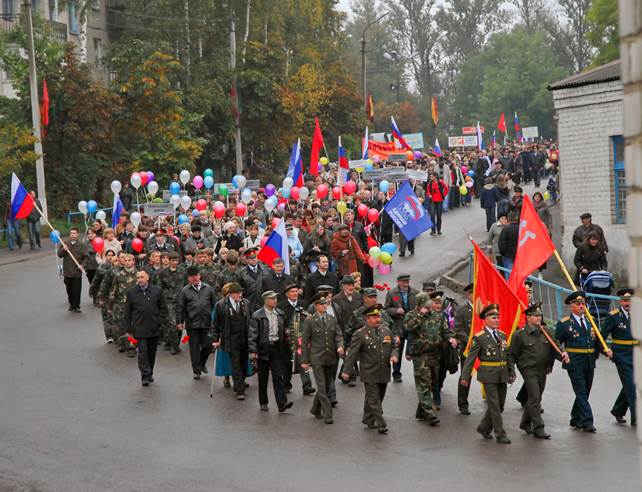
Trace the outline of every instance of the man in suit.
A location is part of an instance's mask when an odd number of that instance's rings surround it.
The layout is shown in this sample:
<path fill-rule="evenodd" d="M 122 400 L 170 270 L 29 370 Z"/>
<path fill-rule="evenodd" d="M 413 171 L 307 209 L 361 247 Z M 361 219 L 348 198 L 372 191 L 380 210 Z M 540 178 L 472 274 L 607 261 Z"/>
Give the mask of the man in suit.
<path fill-rule="evenodd" d="M 285 285 L 292 283 L 292 277 L 288 274 L 284 273 L 284 269 L 285 267 L 284 262 L 281 258 L 277 258 L 273 261 L 272 268 L 265 271 L 262 278 L 262 293 L 269 291 L 273 291 L 277 293 L 278 298 L 278 302 L 285 300 Z"/>
<path fill-rule="evenodd" d="M 318 287 L 321 285 L 330 285 L 333 289 L 333 293 L 339 293 L 340 289 L 339 282 L 339 278 L 337 274 L 329 271 L 329 261 L 328 257 L 324 255 L 319 255 L 317 262 L 318 270 L 307 277 L 304 295 L 306 302 L 310 303 L 312 298 L 318 291 Z"/>
<path fill-rule="evenodd" d="M 147 386 L 154 381 L 153 374 L 157 348 L 161 333 L 161 319 L 167 315 L 166 304 L 160 287 L 149 284 L 149 275 L 144 269 L 136 273 L 136 285 L 127 291 L 127 299 L 125 307 L 125 321 L 127 334 L 136 341 L 138 356 L 138 364 L 142 381 L 142 386 Z"/>
<path fill-rule="evenodd" d="M 245 257 L 246 265 L 238 273 L 240 284 L 243 288 L 244 296 L 249 303 L 251 314 L 262 307 L 261 293 L 263 292 L 262 284 L 263 272 L 263 268 L 258 264 L 257 253 L 259 248 L 254 247 L 246 249 L 243 255 Z"/>
<path fill-rule="evenodd" d="M 515 378 L 514 370 L 508 355 L 508 348 L 505 334 L 499 330 L 500 315 L 499 304 L 490 304 L 481 311 L 479 316 L 484 321 L 484 328 L 474 336 L 470 350 L 461 373 L 460 385 L 469 386 L 475 360 L 479 358 L 480 363 L 477 373 L 477 380 L 484 385 L 486 396 L 487 408 L 483 418 L 476 431 L 486 439 L 492 439 L 491 433 L 494 429 L 497 442 L 501 444 L 511 444 L 503 427 L 502 414 L 505 402 L 507 390 L 507 383 L 512 383 Z"/>
<path fill-rule="evenodd" d="M 397 287 L 394 288 L 387 292 L 384 306 L 387 312 L 393 321 L 392 331 L 398 339 L 399 349 L 399 356 L 398 360 L 393 367 L 393 381 L 396 383 L 402 383 L 401 361 L 407 336 L 403 324 L 405 314 L 416 307 L 416 296 L 418 291 L 410 286 L 410 274 L 402 274 L 397 277 Z"/>
<path fill-rule="evenodd" d="M 328 396 L 331 385 L 336 375 L 338 356 L 342 357 L 344 353 L 343 335 L 336 318 L 327 315 L 328 299 L 324 293 L 318 293 L 313 299 L 315 310 L 314 315 L 306 319 L 303 325 L 301 367 L 307 371 L 311 366 L 314 374 L 317 390 L 310 412 L 317 418 L 324 418 L 326 424 L 333 424 L 332 406 Z"/>

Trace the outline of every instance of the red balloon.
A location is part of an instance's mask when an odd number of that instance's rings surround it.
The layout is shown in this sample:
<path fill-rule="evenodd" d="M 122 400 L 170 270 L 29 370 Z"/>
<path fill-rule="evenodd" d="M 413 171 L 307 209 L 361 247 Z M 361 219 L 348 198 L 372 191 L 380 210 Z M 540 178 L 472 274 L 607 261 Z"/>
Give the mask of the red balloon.
<path fill-rule="evenodd" d="M 247 212 L 247 208 L 245 204 L 243 203 L 237 203 L 235 211 L 237 216 L 242 217 L 244 217 L 245 216 Z"/>
<path fill-rule="evenodd" d="M 225 208 L 224 206 L 220 204 L 216 204 L 213 209 L 215 216 L 217 219 L 221 219 L 224 215 L 225 213 Z"/>
<path fill-rule="evenodd" d="M 328 190 L 329 192 L 328 186 L 324 184 L 322 184 L 317 187 L 317 197 L 320 199 L 324 199 L 328 194 Z"/>
<path fill-rule="evenodd" d="M 131 246 L 133 250 L 137 253 L 140 253 L 143 249 L 144 245 L 142 240 L 138 238 L 134 238 L 132 241 Z"/>
<path fill-rule="evenodd" d="M 103 251 L 104 247 L 104 241 L 101 237 L 96 237 L 92 242 L 92 244 L 93 248 L 96 253 L 100 253 Z"/>
<path fill-rule="evenodd" d="M 202 211 L 206 209 L 207 208 L 207 204 L 206 200 L 201 198 L 196 203 L 195 208 L 200 211 Z"/>
<path fill-rule="evenodd" d="M 375 222 L 378 220 L 379 216 L 379 212 L 377 209 L 373 208 L 369 209 L 367 214 L 368 218 L 369 221 L 374 223 Z"/>
<path fill-rule="evenodd" d="M 141 178 L 141 182 L 143 186 L 146 186 L 149 181 L 149 177 L 146 171 L 140 171 L 139 174 Z"/>
<path fill-rule="evenodd" d="M 367 205 L 363 204 L 360 204 L 357 209 L 358 215 L 361 217 L 366 217 L 368 213 L 368 209 Z"/>
<path fill-rule="evenodd" d="M 348 181 L 344 184 L 343 188 L 344 192 L 348 195 L 351 195 L 356 191 L 357 187 L 356 183 L 353 181 Z"/>
<path fill-rule="evenodd" d="M 271 225 L 271 229 L 274 230 L 275 230 L 278 225 L 280 219 L 277 217 L 273 217 L 272 220 Z"/>
<path fill-rule="evenodd" d="M 333 198 L 338 200 L 339 199 L 341 198 L 341 191 L 340 187 L 336 186 L 332 189 Z"/>
<path fill-rule="evenodd" d="M 263 236 L 260 241 L 260 245 L 261 247 L 265 246 L 266 243 L 268 239 L 268 236 Z"/>
<path fill-rule="evenodd" d="M 299 200 L 300 196 L 300 188 L 295 186 L 293 186 L 290 191 L 290 198 L 295 200 Z"/>

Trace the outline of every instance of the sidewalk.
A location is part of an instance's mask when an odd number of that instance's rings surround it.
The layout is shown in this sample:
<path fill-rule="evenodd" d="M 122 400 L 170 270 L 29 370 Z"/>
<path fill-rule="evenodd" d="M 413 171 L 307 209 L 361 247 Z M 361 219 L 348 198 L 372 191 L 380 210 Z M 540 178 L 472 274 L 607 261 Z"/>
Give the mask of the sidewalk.
<path fill-rule="evenodd" d="M 55 253 L 55 249 L 53 244 L 48 235 L 41 237 L 41 241 L 42 249 L 30 250 L 28 237 L 23 236 L 23 245 L 21 249 L 17 248 L 13 251 L 10 251 L 7 246 L 0 248 L 0 267 L 6 265 L 43 258 L 49 255 L 53 257 Z"/>

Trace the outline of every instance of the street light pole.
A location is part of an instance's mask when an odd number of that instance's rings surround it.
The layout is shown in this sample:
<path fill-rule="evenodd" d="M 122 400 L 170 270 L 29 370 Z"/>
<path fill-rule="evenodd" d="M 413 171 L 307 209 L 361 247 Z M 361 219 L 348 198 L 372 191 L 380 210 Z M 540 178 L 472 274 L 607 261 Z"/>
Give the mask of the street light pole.
<path fill-rule="evenodd" d="M 45 185 L 45 179 L 41 129 L 40 111 L 35 56 L 35 52 L 32 19 L 32 9 L 31 0 L 24 0 L 23 6 L 25 14 L 25 25 L 27 36 L 27 48 L 29 72 L 30 92 L 32 119 L 32 123 L 35 137 L 34 150 L 37 155 L 36 162 L 36 171 L 38 198 L 42 206 L 42 210 L 45 220 L 48 216 Z"/>
<path fill-rule="evenodd" d="M 362 84 L 364 107 L 364 112 L 368 111 L 367 110 L 368 100 L 367 88 L 366 69 L 366 32 L 371 26 L 375 24 L 388 15 L 388 11 L 367 24 L 364 28 L 362 32 L 361 44 Z"/>

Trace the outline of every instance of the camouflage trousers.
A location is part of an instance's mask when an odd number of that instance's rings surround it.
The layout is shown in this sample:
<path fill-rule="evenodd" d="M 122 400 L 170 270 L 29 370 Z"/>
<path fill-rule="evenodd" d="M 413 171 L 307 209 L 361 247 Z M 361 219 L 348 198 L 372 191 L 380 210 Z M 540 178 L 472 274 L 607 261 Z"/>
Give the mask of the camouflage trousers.
<path fill-rule="evenodd" d="M 130 351 L 135 350 L 135 346 L 128 341 L 127 332 L 127 328 L 125 325 L 125 304 L 114 302 L 112 308 L 112 315 L 114 324 L 112 333 L 116 344 L 121 351 L 124 350 Z"/>
<path fill-rule="evenodd" d="M 417 413 L 418 418 L 422 416 L 426 417 L 437 416 L 433 404 L 433 397 L 432 393 L 434 384 L 438 377 L 439 363 L 439 355 L 433 355 L 423 354 L 418 356 L 413 356 L 414 377 L 416 390 L 419 402 Z"/>
<path fill-rule="evenodd" d="M 101 307 L 101 315 L 104 332 L 106 339 L 115 338 L 115 329 L 116 331 L 114 320 L 112 315 L 107 306 L 105 302 Z"/>
<path fill-rule="evenodd" d="M 177 330 L 176 325 L 176 302 L 167 302 L 167 316 L 162 323 L 162 335 L 161 340 L 168 346 L 174 348 L 179 348 L 182 331 Z"/>

